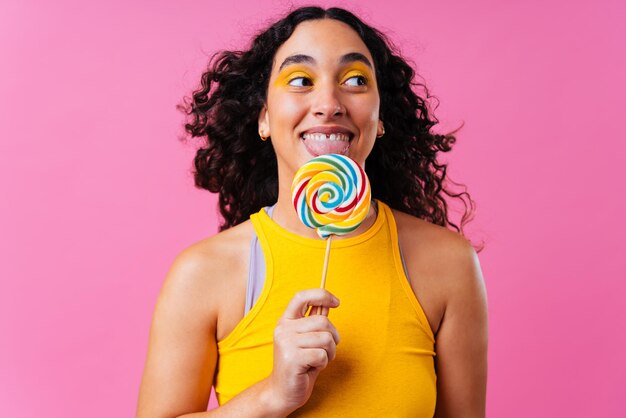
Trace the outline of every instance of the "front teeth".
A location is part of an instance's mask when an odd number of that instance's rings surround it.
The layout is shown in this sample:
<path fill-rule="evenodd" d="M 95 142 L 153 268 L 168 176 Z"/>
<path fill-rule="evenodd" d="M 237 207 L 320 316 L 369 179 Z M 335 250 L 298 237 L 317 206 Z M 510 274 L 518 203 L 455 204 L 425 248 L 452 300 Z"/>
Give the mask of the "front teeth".
<path fill-rule="evenodd" d="M 302 134 L 303 139 L 308 140 L 323 141 L 321 140 L 340 141 L 349 141 L 349 136 L 345 134 L 341 133 L 334 133 L 329 135 L 318 133 L 312 134 Z"/>

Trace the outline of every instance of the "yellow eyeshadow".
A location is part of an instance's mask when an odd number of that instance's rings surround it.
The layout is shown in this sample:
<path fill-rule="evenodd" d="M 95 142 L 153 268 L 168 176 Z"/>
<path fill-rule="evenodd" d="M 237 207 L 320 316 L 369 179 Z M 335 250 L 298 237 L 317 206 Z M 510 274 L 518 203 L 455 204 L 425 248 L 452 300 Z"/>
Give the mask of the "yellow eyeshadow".
<path fill-rule="evenodd" d="M 355 63 L 351 65 L 342 78 L 342 80 L 348 79 L 348 78 L 360 75 L 365 77 L 368 81 L 372 80 L 371 72 L 368 66 L 359 62 L 355 62 Z"/>
<path fill-rule="evenodd" d="M 309 73 L 298 67 L 286 68 L 282 73 L 280 73 L 275 82 L 275 86 L 279 87 L 282 86 L 290 86 L 290 81 L 298 77 L 305 77 L 314 80 L 314 78 Z M 363 63 L 357 62 L 353 62 L 343 74 L 340 80 L 342 82 L 351 77 L 358 76 L 363 76 L 369 81 L 373 80 L 372 72 L 368 66 Z"/>
<path fill-rule="evenodd" d="M 280 86 L 284 85 L 288 86 L 290 81 L 295 78 L 300 77 L 313 78 L 309 74 L 301 70 L 296 69 L 291 71 L 288 70 L 281 73 L 275 82 L 276 86 Z"/>
<path fill-rule="evenodd" d="M 371 79 L 366 75 L 362 73 L 364 72 L 358 71 L 349 71 L 348 74 L 347 72 L 343 78 L 343 82 L 344 81 L 356 76 L 361 76 L 363 77 L 368 81 Z"/>

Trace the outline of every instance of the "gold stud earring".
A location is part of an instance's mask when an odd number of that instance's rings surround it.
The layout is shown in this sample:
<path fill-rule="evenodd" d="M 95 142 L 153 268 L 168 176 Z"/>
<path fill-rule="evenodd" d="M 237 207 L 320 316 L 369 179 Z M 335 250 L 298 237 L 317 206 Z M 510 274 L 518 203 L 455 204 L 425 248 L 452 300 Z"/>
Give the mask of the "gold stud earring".
<path fill-rule="evenodd" d="M 385 132 L 384 126 L 381 122 L 382 131 L 383 132 L 375 137 L 378 138 L 382 138 L 380 137 L 384 136 Z"/>
<path fill-rule="evenodd" d="M 259 133 L 259 137 L 260 135 L 261 140 L 265 142 L 269 137 L 270 136 L 264 137 L 261 133 L 260 131 Z"/>

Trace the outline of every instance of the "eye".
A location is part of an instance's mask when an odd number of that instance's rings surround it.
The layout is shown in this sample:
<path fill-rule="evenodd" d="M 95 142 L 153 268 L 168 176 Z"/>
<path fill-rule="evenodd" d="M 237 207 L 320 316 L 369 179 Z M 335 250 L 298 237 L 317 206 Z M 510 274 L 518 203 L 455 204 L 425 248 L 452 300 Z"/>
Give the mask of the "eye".
<path fill-rule="evenodd" d="M 353 76 L 348 78 L 344 83 L 352 87 L 356 87 L 363 86 L 367 85 L 367 80 L 368 79 L 363 76 L 359 75 L 357 76 Z"/>
<path fill-rule="evenodd" d="M 311 81 L 308 77 L 304 77 L 300 76 L 299 77 L 295 77 L 290 80 L 289 80 L 288 84 L 291 86 L 298 87 L 308 87 L 312 85 Z"/>

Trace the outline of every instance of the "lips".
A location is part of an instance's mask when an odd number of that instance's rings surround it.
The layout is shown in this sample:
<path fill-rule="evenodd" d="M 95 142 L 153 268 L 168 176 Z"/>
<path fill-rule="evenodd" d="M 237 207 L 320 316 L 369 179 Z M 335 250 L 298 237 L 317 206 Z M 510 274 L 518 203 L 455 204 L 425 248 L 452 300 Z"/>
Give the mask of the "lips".
<path fill-rule="evenodd" d="M 323 126 L 309 129 L 301 134 L 305 147 L 309 153 L 315 156 L 334 153 L 343 155 L 347 155 L 353 135 L 351 131 L 340 127 L 321 127 Z"/>

